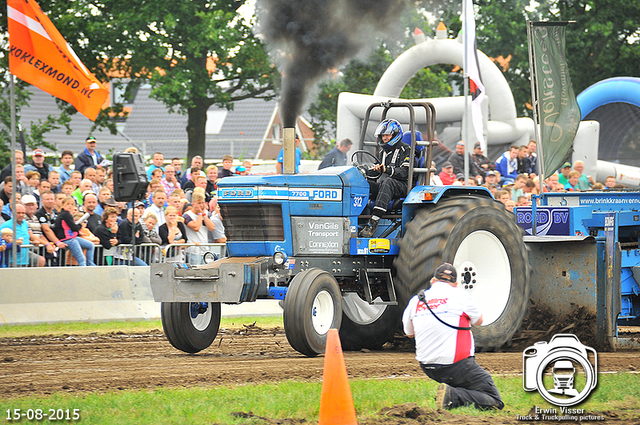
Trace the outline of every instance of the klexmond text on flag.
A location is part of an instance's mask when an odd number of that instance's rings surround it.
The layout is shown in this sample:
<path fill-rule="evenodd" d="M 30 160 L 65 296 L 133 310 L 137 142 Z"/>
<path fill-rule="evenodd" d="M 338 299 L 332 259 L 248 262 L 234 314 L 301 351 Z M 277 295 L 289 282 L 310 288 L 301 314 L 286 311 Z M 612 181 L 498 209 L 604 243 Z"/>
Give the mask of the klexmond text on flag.
<path fill-rule="evenodd" d="M 7 5 L 8 10 L 9 50 L 9 70 L 13 75 L 38 88 L 73 105 L 81 114 L 94 121 L 110 93 L 82 63 L 57 29 L 34 0 L 8 0 Z"/>

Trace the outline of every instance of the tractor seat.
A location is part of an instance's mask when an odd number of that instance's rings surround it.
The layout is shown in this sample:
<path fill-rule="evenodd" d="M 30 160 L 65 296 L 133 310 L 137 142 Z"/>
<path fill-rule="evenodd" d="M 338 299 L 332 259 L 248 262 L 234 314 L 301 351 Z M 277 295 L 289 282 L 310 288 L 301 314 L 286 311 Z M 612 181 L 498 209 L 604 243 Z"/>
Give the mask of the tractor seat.
<path fill-rule="evenodd" d="M 422 152 L 425 147 L 424 146 L 416 145 L 415 148 L 415 155 L 418 159 L 418 168 L 424 168 L 424 160 L 421 156 Z M 410 131 L 403 134 L 402 142 L 407 144 L 407 145 L 411 146 L 411 135 Z M 424 140 L 420 131 L 416 131 L 416 142 Z"/>

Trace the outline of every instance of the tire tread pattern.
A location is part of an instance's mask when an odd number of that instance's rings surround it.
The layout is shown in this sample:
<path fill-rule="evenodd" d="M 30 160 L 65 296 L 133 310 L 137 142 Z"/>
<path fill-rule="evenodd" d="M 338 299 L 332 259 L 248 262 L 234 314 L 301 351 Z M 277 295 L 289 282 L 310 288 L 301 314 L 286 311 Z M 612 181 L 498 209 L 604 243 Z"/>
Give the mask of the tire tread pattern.
<path fill-rule="evenodd" d="M 311 316 L 312 306 L 316 295 L 322 290 L 327 290 L 332 296 L 334 307 L 334 315 L 330 328 L 340 329 L 342 313 L 340 289 L 334 277 L 327 272 L 317 268 L 311 268 L 297 274 L 291 282 L 284 300 L 283 323 L 287 339 L 293 348 L 304 355 L 311 357 L 324 353 L 326 342 L 326 335 L 319 335 L 313 327 Z"/>
<path fill-rule="evenodd" d="M 193 325 L 190 314 L 190 303 L 186 302 L 163 302 L 161 305 L 161 319 L 163 328 L 165 335 L 173 347 L 181 351 L 192 354 L 199 352 L 209 347 L 217 335 L 219 328 L 221 317 L 221 308 L 220 303 L 209 303 L 212 315 L 209 324 L 206 329 L 199 331 Z"/>
<path fill-rule="evenodd" d="M 475 230 L 488 230 L 499 239 L 507 251 L 511 268 L 511 289 L 510 296 L 503 314 L 492 324 L 473 329 L 477 351 L 495 351 L 510 340 L 520 327 L 528 306 L 530 268 L 527 248 L 522 237 L 524 232 L 515 222 L 513 215 L 505 210 L 502 204 L 492 199 L 473 196 L 442 200 L 436 207 L 418 212 L 415 217 L 406 227 L 405 237 L 400 241 L 400 253 L 394 263 L 398 276 L 396 288 L 400 304 L 403 309 L 417 292 L 430 286 L 430 280 L 436 267 L 443 262 L 453 262 L 457 247 L 463 237 Z"/>

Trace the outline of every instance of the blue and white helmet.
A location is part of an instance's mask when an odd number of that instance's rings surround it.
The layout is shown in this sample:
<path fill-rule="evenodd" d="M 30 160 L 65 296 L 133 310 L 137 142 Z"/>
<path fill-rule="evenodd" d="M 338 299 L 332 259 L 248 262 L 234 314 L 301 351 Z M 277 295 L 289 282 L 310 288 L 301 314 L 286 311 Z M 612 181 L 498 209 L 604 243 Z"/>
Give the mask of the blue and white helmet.
<path fill-rule="evenodd" d="M 374 135 L 377 139 L 379 144 L 383 145 L 382 141 L 381 136 L 386 134 L 390 134 L 393 136 L 385 146 L 394 146 L 397 142 L 401 140 L 403 136 L 403 130 L 401 124 L 397 120 L 393 119 L 386 119 L 381 122 L 376 129 Z"/>

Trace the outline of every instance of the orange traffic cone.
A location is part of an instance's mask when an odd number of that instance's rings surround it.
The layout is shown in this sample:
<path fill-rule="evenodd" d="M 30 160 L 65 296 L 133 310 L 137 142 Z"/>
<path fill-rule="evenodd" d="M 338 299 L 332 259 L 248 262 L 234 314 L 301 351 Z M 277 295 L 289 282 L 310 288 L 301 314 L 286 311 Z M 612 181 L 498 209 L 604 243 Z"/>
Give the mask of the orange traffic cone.
<path fill-rule="evenodd" d="M 319 425 L 357 425 L 357 420 L 342 350 L 337 329 L 330 329 L 327 334 L 327 338 L 323 374 L 323 378 L 319 417 Z"/>

